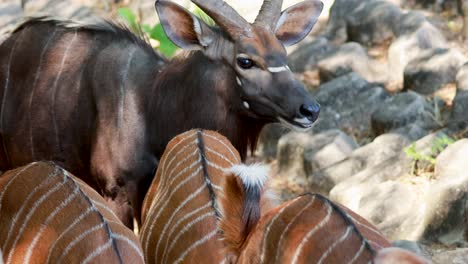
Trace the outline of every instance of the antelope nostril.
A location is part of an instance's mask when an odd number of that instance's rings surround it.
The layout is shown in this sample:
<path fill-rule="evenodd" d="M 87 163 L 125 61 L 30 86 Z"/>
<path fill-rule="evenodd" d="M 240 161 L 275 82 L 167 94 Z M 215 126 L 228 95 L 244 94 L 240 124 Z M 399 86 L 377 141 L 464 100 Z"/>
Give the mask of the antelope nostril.
<path fill-rule="evenodd" d="M 310 121 L 315 122 L 317 119 L 319 115 L 320 110 L 320 106 L 318 104 L 304 105 L 304 104 L 300 106 L 299 113 L 303 116 L 310 120 Z"/>

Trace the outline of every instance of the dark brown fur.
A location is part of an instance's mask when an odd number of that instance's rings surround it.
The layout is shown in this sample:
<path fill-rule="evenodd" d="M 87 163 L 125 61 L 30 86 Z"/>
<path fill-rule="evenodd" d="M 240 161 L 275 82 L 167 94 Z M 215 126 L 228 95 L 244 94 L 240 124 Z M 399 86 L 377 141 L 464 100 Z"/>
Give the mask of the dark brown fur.
<path fill-rule="evenodd" d="M 232 101 L 238 91 L 232 89 L 235 84 L 232 69 L 220 62 L 211 61 L 200 52 L 187 54 L 163 67 L 165 60 L 156 54 L 149 45 L 120 26 L 108 23 L 98 26 L 86 26 L 70 27 L 64 22 L 41 18 L 28 21 L 12 34 L 0 47 L 0 102 L 3 102 L 0 124 L 0 134 L 2 138 L 0 169 L 5 170 L 24 165 L 35 160 L 53 160 L 99 190 L 126 224 L 131 225 L 131 207 L 138 212 L 159 158 L 169 140 L 180 132 L 199 127 L 218 131 L 227 136 L 245 159 L 249 147 L 254 148 L 261 129 L 267 121 L 250 116 L 244 111 L 231 106 L 238 105 Z M 122 121 L 118 117 L 119 103 L 133 94 L 133 104 L 125 104 Z M 135 53 L 127 72 L 123 72 L 131 51 Z M 65 59 L 64 55 L 68 45 L 71 45 Z M 36 73 L 41 70 L 36 81 Z M 121 91 L 127 96 L 123 98 Z"/>

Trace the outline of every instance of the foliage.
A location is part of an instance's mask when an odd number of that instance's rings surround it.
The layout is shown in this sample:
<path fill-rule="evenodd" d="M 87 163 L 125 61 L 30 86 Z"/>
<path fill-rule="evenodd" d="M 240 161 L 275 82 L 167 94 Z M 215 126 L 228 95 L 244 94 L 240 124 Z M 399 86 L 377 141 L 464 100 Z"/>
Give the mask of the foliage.
<path fill-rule="evenodd" d="M 122 7 L 117 10 L 118 15 L 124 20 L 129 28 L 133 32 L 140 34 L 140 33 L 144 33 L 154 48 L 159 50 L 163 54 L 167 57 L 172 57 L 177 52 L 178 48 L 167 36 L 161 24 L 157 23 L 152 26 L 146 24 L 142 24 L 139 22 L 140 20 L 136 14 L 130 9 L 125 7 Z M 211 26 L 215 25 L 215 22 L 203 11 L 198 7 L 192 4 L 191 12 L 198 17 L 207 24 Z"/>
<path fill-rule="evenodd" d="M 422 153 L 416 149 L 416 144 L 414 143 L 404 149 L 406 156 L 412 160 L 411 170 L 411 174 L 416 175 L 420 175 L 429 172 L 433 172 L 437 157 L 446 147 L 455 142 L 455 140 L 450 137 L 446 135 L 441 136 L 436 138 L 432 143 L 431 149 L 429 154 Z"/>
<path fill-rule="evenodd" d="M 148 25 L 139 23 L 139 20 L 133 11 L 128 8 L 124 7 L 117 10 L 118 15 L 125 21 L 130 30 L 134 32 L 139 34 L 144 33 L 149 40 L 153 47 L 157 49 L 163 54 L 168 57 L 173 57 L 178 48 L 167 36 L 164 31 L 160 23 L 158 23 L 153 26 Z"/>

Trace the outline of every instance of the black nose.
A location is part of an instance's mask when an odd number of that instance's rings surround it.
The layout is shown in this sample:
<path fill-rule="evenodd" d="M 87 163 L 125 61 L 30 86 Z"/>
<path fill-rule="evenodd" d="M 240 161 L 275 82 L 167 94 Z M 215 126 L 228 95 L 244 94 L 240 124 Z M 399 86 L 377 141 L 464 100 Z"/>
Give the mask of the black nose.
<path fill-rule="evenodd" d="M 306 104 L 301 105 L 299 110 L 300 114 L 310 120 L 310 121 L 315 122 L 317 119 L 319 115 L 320 111 L 320 105 L 317 103 L 313 103 L 315 104 L 305 105 Z"/>

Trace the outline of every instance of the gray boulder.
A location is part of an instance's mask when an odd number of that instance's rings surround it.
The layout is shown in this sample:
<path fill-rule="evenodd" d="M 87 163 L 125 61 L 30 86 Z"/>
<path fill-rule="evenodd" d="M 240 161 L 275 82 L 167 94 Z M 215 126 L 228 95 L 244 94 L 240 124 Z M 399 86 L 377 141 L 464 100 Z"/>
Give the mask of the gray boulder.
<path fill-rule="evenodd" d="M 348 158 L 323 169 L 313 171 L 310 176 L 312 188 L 314 188 L 314 182 L 327 183 L 332 183 L 330 184 L 321 184 L 321 188 L 325 190 L 324 186 L 329 191 L 334 187 L 338 185 L 342 182 L 348 180 L 361 171 L 363 171 L 367 168 L 374 167 L 390 159 L 393 159 L 401 154 L 404 147 L 410 143 L 406 137 L 396 134 L 385 134 L 378 137 L 371 143 L 354 150 Z M 387 173 L 391 171 L 381 171 L 377 173 Z"/>
<path fill-rule="evenodd" d="M 318 121 L 312 130 L 318 132 L 337 128 L 346 131 L 353 131 L 359 134 L 370 132 L 370 115 L 389 95 L 383 88 L 374 86 L 355 73 L 351 73 L 332 80 L 332 81 L 322 84 L 313 96 L 321 105 L 321 114 Z"/>
<path fill-rule="evenodd" d="M 404 92 L 391 97 L 384 101 L 371 115 L 372 128 L 375 135 L 380 135 L 395 129 L 403 127 L 411 124 L 417 122 L 420 127 L 426 129 L 435 127 L 435 122 L 432 116 L 433 114 L 433 107 L 428 103 L 424 97 L 413 92 Z"/>
<path fill-rule="evenodd" d="M 468 153 L 468 138 L 457 142 L 450 146 L 437 157 L 435 173 L 432 179 L 421 177 L 416 178 L 405 176 L 408 170 L 409 158 L 402 155 L 391 158 L 375 166 L 369 167 L 337 185 L 330 192 L 331 198 L 353 209 L 374 223 L 390 238 L 433 241 L 449 245 L 466 245 L 467 223 L 466 219 L 468 198 L 468 164 L 466 160 Z M 435 138 L 444 135 L 439 133 L 430 135 L 416 142 L 416 149 L 422 154 L 430 152 Z M 415 208 L 422 208 L 416 211 Z"/>
<path fill-rule="evenodd" d="M 331 130 L 317 134 L 312 134 L 293 132 L 289 133 L 281 138 L 278 143 L 278 170 L 280 175 L 294 175 L 295 179 L 302 178 L 299 181 L 306 183 L 309 181 L 309 177 L 313 172 L 330 166 L 347 158 L 358 145 L 349 136 L 338 130 Z M 312 181 L 315 186 L 314 191 L 322 193 L 328 193 L 328 191 L 333 185 L 329 182 L 314 178 Z"/>
<path fill-rule="evenodd" d="M 467 160 L 468 154 L 468 139 L 462 139 L 447 147 L 436 159 L 435 174 L 436 182 L 430 186 L 426 197 L 427 209 L 425 221 L 428 225 L 424 233 L 424 238 L 433 241 L 437 241 L 449 245 L 457 243 L 463 243 L 468 245 L 468 242 L 464 236 L 468 230 L 468 226 L 465 219 L 467 212 L 466 204 L 468 201 L 468 164 Z"/>
<path fill-rule="evenodd" d="M 435 253 L 432 259 L 434 264 L 464 264 L 468 263 L 468 248 L 462 248 L 458 249 L 452 250 L 436 253 L 436 255 Z"/>
<path fill-rule="evenodd" d="M 364 5 L 368 3 L 375 1 L 373 0 L 335 0 L 331 8 L 325 34 L 326 37 L 336 43 L 344 43 L 348 39 L 347 28 L 347 19 L 350 13 L 356 8 L 360 5 Z"/>
<path fill-rule="evenodd" d="M 456 79 L 457 89 L 460 90 L 468 91 L 468 62 L 467 62 L 460 68 L 456 76 Z"/>
<path fill-rule="evenodd" d="M 397 37 L 392 43 L 388 50 L 389 80 L 387 89 L 394 91 L 397 91 L 403 89 L 403 76 L 404 70 L 408 63 L 421 55 L 423 51 L 436 48 L 443 48 L 447 47 L 447 43 L 443 35 L 435 26 L 428 22 L 423 13 L 416 11 L 412 11 L 401 16 L 401 21 L 397 24 L 395 33 Z"/>
<path fill-rule="evenodd" d="M 359 5 L 347 14 L 347 30 L 348 40 L 358 42 L 367 45 L 380 44 L 394 37 L 394 26 L 399 21 L 402 14 L 399 7 L 387 1 L 380 1 L 369 1 L 369 3 Z"/>
<path fill-rule="evenodd" d="M 351 72 L 355 72 L 369 82 L 378 83 L 384 83 L 387 79 L 387 65 L 376 61 L 370 58 L 369 57 L 366 50 L 359 43 L 353 42 L 349 42 L 339 47 L 336 51 L 330 53 L 320 60 L 318 64 L 319 74 L 321 82 L 326 82 Z"/>
<path fill-rule="evenodd" d="M 330 43 L 325 37 L 320 37 L 309 43 L 303 44 L 291 53 L 289 54 L 288 59 L 288 64 L 293 72 L 302 72 L 308 70 L 314 70 L 317 66 L 318 62 L 331 52 L 335 51 L 337 49 L 334 44 Z"/>
<path fill-rule="evenodd" d="M 259 147 L 257 148 L 259 152 L 258 154 L 262 157 L 267 160 L 271 160 L 277 157 L 277 149 L 278 141 L 281 137 L 289 132 L 289 129 L 280 124 L 274 123 L 267 125 L 263 128 L 259 138 Z"/>
<path fill-rule="evenodd" d="M 453 102 L 453 106 L 451 118 L 451 122 L 461 123 L 466 125 L 467 123 L 468 125 L 468 90 L 458 90 Z"/>
<path fill-rule="evenodd" d="M 406 66 L 404 72 L 404 89 L 412 90 L 425 95 L 430 95 L 448 83 L 454 83 L 456 75 L 463 64 L 467 59 L 460 51 L 452 49 L 447 49 L 435 48 L 437 49 L 428 50 L 423 52 Z"/>

